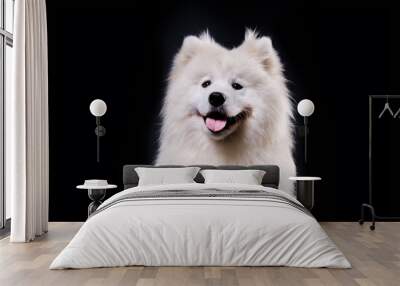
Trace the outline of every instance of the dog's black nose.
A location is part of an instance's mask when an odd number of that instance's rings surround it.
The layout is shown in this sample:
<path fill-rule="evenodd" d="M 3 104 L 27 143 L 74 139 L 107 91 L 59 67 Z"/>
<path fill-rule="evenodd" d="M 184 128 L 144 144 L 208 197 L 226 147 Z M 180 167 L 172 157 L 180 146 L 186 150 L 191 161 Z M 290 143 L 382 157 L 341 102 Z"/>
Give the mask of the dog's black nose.
<path fill-rule="evenodd" d="M 222 93 L 218 92 L 212 92 L 209 96 L 209 102 L 212 106 L 217 107 L 221 106 L 225 101 L 225 98 Z"/>

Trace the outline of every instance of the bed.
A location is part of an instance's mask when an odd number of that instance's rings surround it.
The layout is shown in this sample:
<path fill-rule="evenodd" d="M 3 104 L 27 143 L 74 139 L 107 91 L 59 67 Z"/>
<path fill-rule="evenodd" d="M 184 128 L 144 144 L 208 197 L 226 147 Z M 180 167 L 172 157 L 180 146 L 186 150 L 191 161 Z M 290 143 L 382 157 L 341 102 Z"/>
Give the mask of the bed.
<path fill-rule="evenodd" d="M 123 172 L 124 190 L 107 199 L 84 224 L 72 240 L 50 265 L 50 269 L 109 267 L 136 265 L 153 266 L 277 266 L 351 268 L 350 264 L 343 254 L 330 239 L 312 215 L 295 198 L 278 189 L 279 181 L 279 168 L 273 165 L 251 166 L 198 166 L 202 169 L 250 169 L 265 170 L 261 185 L 205 183 L 200 172 L 195 178 L 196 183 L 143 186 L 138 186 L 139 177 L 135 170 L 140 165 L 125 165 Z"/>

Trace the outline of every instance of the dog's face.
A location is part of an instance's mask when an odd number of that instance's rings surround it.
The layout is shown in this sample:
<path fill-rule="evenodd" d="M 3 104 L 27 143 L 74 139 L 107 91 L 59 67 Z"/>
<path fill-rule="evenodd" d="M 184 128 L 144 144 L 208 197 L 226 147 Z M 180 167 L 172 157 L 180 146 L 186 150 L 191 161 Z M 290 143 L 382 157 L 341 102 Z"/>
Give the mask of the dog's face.
<path fill-rule="evenodd" d="M 250 117 L 256 103 L 255 94 L 255 90 L 257 83 L 246 73 L 246 69 L 243 65 L 243 59 L 238 59 L 232 52 L 222 53 L 218 56 L 205 57 L 200 56 L 191 63 L 198 73 L 192 78 L 191 108 L 195 110 L 195 115 L 200 122 L 203 130 L 211 138 L 219 140 L 225 138 L 232 133 Z"/>
<path fill-rule="evenodd" d="M 252 32 L 247 32 L 245 41 L 239 47 L 229 50 L 217 44 L 206 34 L 200 37 L 189 36 L 185 39 L 181 49 L 175 59 L 171 74 L 169 96 L 174 97 L 166 100 L 174 104 L 174 110 L 185 116 L 186 122 L 194 129 L 199 129 L 212 139 L 221 140 L 226 138 L 237 130 L 248 121 L 256 119 L 261 128 L 260 120 L 267 120 L 268 116 L 274 110 L 274 101 L 273 97 L 276 79 L 282 77 L 280 61 L 272 47 L 270 39 L 266 37 L 259 38 Z"/>

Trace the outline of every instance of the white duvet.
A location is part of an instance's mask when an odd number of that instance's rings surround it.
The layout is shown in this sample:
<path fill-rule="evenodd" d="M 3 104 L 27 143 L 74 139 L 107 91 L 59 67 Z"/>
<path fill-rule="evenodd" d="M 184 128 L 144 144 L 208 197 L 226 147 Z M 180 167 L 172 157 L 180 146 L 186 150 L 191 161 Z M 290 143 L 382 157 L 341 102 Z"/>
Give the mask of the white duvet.
<path fill-rule="evenodd" d="M 202 190 L 209 188 L 231 191 L 248 190 L 259 190 L 271 192 L 298 203 L 295 199 L 281 191 L 266 187 L 250 185 L 212 184 L 189 184 L 137 187 L 126 190 L 115 195 L 103 203 L 100 207 L 109 206 L 88 219 L 73 239 L 51 264 L 49 269 L 106 267 L 136 265 L 155 266 L 281 266 L 349 268 L 351 265 L 313 217 L 290 205 L 278 201 L 253 198 L 216 198 L 212 197 L 158 198 L 124 201 L 109 205 L 114 201 L 133 192 L 177 190 Z"/>

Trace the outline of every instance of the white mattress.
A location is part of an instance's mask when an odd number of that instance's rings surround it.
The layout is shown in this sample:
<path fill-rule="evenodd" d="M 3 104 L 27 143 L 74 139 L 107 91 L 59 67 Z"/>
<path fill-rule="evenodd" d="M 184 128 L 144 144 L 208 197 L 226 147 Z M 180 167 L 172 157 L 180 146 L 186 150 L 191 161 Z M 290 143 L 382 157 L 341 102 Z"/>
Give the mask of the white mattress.
<path fill-rule="evenodd" d="M 296 200 L 281 191 L 260 186 L 248 185 L 214 184 L 181 184 L 179 185 L 149 186 L 131 188 L 115 195 L 103 203 L 100 207 L 109 206 L 88 219 L 65 249 L 61 252 L 51 264 L 50 269 L 104 267 L 136 265 L 155 266 L 281 266 L 349 268 L 351 265 L 313 217 L 293 206 L 279 201 L 248 198 L 199 198 L 195 197 L 175 198 L 157 198 L 123 201 L 113 204 L 119 198 L 134 192 L 173 190 L 204 190 L 204 188 L 217 188 L 221 190 L 261 190 L 270 192 L 299 204 Z"/>

